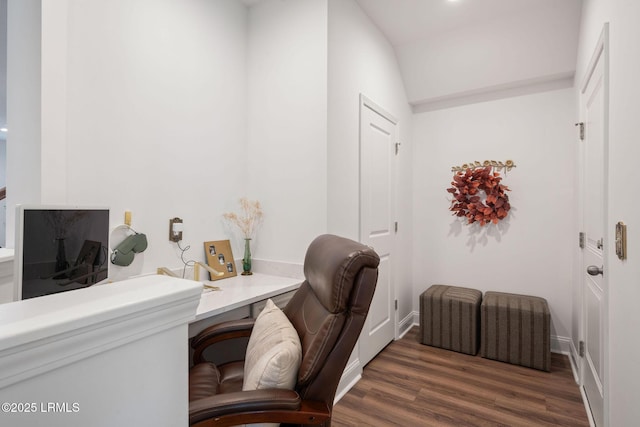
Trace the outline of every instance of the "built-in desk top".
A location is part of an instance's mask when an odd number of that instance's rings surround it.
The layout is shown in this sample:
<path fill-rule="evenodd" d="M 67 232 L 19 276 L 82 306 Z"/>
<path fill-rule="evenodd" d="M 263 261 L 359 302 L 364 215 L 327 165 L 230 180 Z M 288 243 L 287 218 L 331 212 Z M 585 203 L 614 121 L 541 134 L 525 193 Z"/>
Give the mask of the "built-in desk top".
<path fill-rule="evenodd" d="M 205 290 L 201 297 L 194 321 L 197 321 L 221 314 L 245 306 L 297 289 L 303 281 L 302 279 L 277 276 L 257 273 L 247 276 L 240 275 L 216 281 L 205 281 L 206 284 L 221 287 L 220 291 L 213 291 Z"/>

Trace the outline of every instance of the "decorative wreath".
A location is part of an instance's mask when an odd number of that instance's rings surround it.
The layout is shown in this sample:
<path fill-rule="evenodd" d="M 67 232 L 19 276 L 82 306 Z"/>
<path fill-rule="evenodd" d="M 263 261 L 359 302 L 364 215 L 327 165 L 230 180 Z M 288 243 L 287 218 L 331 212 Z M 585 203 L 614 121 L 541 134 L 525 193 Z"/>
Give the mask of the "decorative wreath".
<path fill-rule="evenodd" d="M 491 166 L 473 169 L 468 168 L 464 171 L 457 171 L 453 177 L 452 186 L 446 190 L 453 195 L 450 208 L 454 216 L 467 218 L 469 224 L 477 222 L 482 226 L 490 222 L 496 224 L 507 216 L 510 209 L 509 198 L 505 191 L 511 191 L 504 185 L 500 184 L 501 178 L 499 172 L 493 172 Z"/>

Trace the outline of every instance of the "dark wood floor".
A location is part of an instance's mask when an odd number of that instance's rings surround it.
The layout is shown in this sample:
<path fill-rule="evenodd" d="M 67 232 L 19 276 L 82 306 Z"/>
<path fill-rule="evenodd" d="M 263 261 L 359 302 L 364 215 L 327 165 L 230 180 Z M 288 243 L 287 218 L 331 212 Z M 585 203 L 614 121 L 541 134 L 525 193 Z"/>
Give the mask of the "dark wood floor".
<path fill-rule="evenodd" d="M 584 406 L 567 357 L 559 354 L 552 354 L 551 372 L 549 373 L 423 345 L 419 343 L 418 328 L 414 327 L 401 339 L 392 343 L 365 367 L 362 379 L 334 406 L 332 426 L 383 426 L 387 425 L 408 426 L 589 426 Z"/>

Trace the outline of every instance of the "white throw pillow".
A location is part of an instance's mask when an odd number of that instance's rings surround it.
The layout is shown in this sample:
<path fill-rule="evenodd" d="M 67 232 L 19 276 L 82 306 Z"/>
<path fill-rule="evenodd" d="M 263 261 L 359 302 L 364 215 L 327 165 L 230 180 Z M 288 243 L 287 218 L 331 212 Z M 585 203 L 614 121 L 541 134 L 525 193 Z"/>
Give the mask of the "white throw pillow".
<path fill-rule="evenodd" d="M 302 357 L 302 350 L 298 334 L 286 315 L 269 299 L 264 308 L 257 318 L 250 337 L 245 357 L 243 390 L 250 390 L 272 388 L 291 389 L 295 386 Z"/>

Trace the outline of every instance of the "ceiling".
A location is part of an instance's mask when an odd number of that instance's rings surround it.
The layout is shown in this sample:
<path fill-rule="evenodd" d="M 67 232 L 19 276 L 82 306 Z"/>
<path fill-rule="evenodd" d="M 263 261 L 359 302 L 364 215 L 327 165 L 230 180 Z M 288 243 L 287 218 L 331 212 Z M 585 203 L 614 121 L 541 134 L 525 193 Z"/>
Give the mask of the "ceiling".
<path fill-rule="evenodd" d="M 458 0 L 454 1 L 446 0 L 355 0 L 359 5 L 385 35 L 392 45 L 399 46 L 408 43 L 426 39 L 432 36 L 485 22 L 508 19 L 515 14 L 551 7 L 566 0 Z"/>
<path fill-rule="evenodd" d="M 415 111 L 426 111 L 452 105 L 482 101 L 484 97 L 494 97 L 497 92 L 508 95 L 572 86 L 575 69 L 582 0 L 355 0 L 364 12 L 386 37 L 395 50 L 408 99 Z"/>
<path fill-rule="evenodd" d="M 415 111 L 423 111 L 505 96 L 571 86 L 574 78 L 582 0 L 355 0 L 363 11 L 385 36 L 395 51 L 408 100 Z M 264 0 L 241 0 L 249 7 Z"/>

